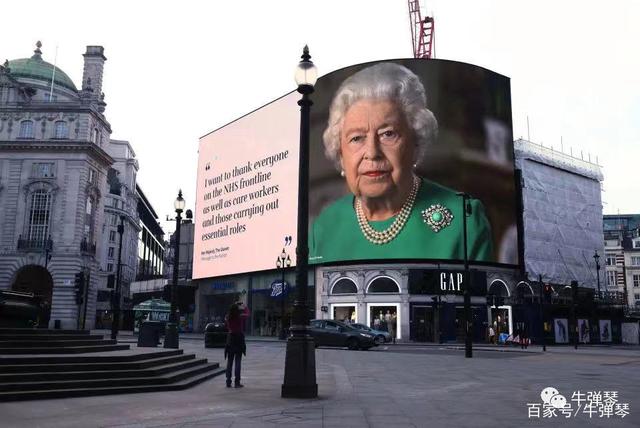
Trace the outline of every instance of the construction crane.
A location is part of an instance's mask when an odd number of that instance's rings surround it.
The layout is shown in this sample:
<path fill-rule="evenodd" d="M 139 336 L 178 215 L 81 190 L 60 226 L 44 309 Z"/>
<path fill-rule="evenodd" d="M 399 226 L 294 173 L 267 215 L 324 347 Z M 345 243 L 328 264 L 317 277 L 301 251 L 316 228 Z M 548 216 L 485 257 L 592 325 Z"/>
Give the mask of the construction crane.
<path fill-rule="evenodd" d="M 408 4 L 412 37 L 412 43 L 414 55 L 414 58 L 424 58 L 426 59 L 435 58 L 434 35 L 434 18 L 426 15 L 423 20 L 421 16 L 419 0 L 408 0 Z"/>

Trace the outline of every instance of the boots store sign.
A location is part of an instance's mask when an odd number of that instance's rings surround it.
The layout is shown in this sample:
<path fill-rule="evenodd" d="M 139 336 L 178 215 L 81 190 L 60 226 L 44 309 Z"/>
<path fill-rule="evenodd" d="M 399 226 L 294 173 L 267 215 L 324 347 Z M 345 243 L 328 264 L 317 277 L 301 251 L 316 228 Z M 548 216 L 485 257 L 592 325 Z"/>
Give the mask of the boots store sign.
<path fill-rule="evenodd" d="M 472 296 L 486 296 L 486 272 L 470 270 L 470 284 L 466 284 L 464 271 L 442 270 L 411 270 L 409 274 L 409 290 L 410 294 L 449 294 L 460 295 L 464 294 L 465 289 L 468 285 Z"/>

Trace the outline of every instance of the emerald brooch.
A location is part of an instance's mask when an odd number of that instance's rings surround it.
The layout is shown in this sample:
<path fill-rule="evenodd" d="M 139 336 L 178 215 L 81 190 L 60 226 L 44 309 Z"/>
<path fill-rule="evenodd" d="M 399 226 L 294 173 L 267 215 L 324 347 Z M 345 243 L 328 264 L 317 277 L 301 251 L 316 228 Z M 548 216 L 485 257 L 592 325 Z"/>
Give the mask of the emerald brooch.
<path fill-rule="evenodd" d="M 440 204 L 436 204 L 429 207 L 429 208 L 421 212 L 423 220 L 426 223 L 431 227 L 433 231 L 437 233 L 442 229 L 450 225 L 454 217 L 451 212 L 448 208 Z"/>

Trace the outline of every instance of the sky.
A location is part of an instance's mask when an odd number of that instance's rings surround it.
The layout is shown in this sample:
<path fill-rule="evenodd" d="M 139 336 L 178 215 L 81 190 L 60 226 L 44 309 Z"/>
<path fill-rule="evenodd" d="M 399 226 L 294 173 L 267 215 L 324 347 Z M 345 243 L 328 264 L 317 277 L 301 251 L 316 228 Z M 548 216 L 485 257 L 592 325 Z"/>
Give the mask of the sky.
<path fill-rule="evenodd" d="M 173 213 L 173 201 L 181 187 L 189 209 L 194 209 L 198 138 L 296 88 L 292 77 L 303 47 L 307 43 L 320 75 L 351 65 L 376 60 L 413 57 L 408 9 L 406 0 L 336 0 L 152 1 L 42 1 L 24 0 L 4 5 L 0 60 L 30 57 L 37 41 L 41 39 L 44 60 L 59 65 L 80 88 L 86 45 L 103 45 L 106 58 L 103 86 L 107 108 L 105 114 L 113 129 L 112 138 L 130 141 L 140 165 L 138 182 L 162 220 Z M 640 57 L 637 44 L 640 40 L 640 1 L 555 0 L 422 0 L 422 9 L 435 17 L 435 57 L 479 65 L 511 78 L 514 138 L 523 138 L 600 163 L 603 173 L 603 213 L 640 213 L 640 179 L 637 174 L 640 157 Z M 161 222 L 166 232 L 174 230 L 172 222 Z"/>

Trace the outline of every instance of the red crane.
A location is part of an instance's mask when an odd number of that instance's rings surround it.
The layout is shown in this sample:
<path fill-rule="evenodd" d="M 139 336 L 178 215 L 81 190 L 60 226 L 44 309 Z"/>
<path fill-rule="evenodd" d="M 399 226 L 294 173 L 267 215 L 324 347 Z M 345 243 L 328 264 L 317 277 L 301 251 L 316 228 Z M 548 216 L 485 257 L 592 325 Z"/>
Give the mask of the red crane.
<path fill-rule="evenodd" d="M 425 58 L 427 59 L 435 57 L 434 38 L 434 18 L 429 16 L 424 17 L 424 20 L 421 16 L 419 0 L 408 0 L 408 4 L 412 37 L 412 43 L 414 55 L 415 58 Z"/>

